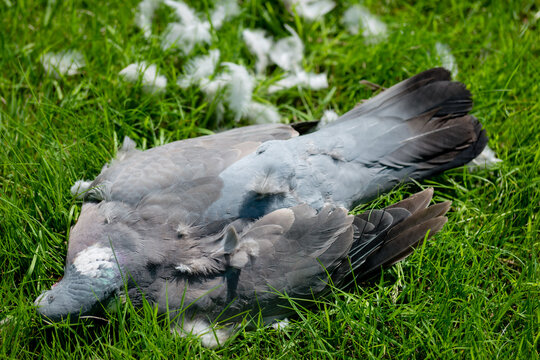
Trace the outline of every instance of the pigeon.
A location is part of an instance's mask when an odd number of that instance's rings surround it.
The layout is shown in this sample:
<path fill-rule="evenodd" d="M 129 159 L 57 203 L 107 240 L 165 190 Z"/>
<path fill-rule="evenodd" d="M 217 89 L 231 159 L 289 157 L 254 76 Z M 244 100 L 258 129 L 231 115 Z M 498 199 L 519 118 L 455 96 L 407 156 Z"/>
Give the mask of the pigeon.
<path fill-rule="evenodd" d="M 144 151 L 137 150 L 133 141 L 127 138 L 116 156 L 93 181 L 74 186 L 75 194 L 84 200 L 80 215 L 70 233 L 64 277 L 35 300 L 36 311 L 49 321 L 61 321 L 101 312 L 114 298 L 127 296 L 136 307 L 147 301 L 173 319 L 173 332 L 182 336 L 197 335 L 206 347 L 221 346 L 232 335 L 237 324 L 250 317 L 271 325 L 294 314 L 288 299 L 307 302 L 328 293 L 332 286 L 346 289 L 356 282 L 370 279 L 386 268 L 408 256 L 418 245 L 441 229 L 447 220 L 448 202 L 430 205 L 434 189 L 427 189 L 381 210 L 373 209 L 358 215 L 348 215 L 350 210 L 405 182 L 422 179 L 465 164 L 480 154 L 489 139 L 476 118 L 468 114 L 472 107 L 471 94 L 463 84 L 451 80 L 449 71 L 436 67 L 407 79 L 371 98 L 326 126 L 317 127 L 317 122 L 252 125 L 206 136 L 174 142 Z"/>

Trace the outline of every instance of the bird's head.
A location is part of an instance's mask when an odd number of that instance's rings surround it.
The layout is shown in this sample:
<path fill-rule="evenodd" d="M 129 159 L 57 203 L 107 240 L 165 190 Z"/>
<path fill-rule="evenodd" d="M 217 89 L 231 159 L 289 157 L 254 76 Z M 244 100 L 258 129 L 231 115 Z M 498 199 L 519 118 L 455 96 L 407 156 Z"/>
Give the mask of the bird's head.
<path fill-rule="evenodd" d="M 98 204 L 94 203 L 88 203 L 84 204 L 78 221 L 70 233 L 64 277 L 49 290 L 41 294 L 35 301 L 38 313 L 52 321 L 64 320 L 69 317 L 74 318 L 96 312 L 120 291 L 122 290 L 129 276 L 129 260 L 132 255 L 135 242 L 138 234 L 131 230 L 121 221 L 117 221 L 116 217 L 122 210 L 120 204 L 102 202 Z"/>

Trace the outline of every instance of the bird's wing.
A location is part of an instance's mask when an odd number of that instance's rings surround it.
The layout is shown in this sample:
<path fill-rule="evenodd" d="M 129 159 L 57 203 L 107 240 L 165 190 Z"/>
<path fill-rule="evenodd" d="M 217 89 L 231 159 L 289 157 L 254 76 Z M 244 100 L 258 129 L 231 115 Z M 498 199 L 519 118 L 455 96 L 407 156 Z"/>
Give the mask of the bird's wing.
<path fill-rule="evenodd" d="M 269 140 L 282 140 L 297 136 L 298 132 L 293 126 L 281 124 L 264 124 L 244 127 L 227 131 L 213 135 L 179 141 L 144 151 L 135 150 L 133 141 L 127 139 L 117 157 L 109 165 L 104 167 L 102 171 L 91 184 L 88 191 L 83 194 L 85 200 L 99 201 L 104 200 L 120 201 L 130 204 L 136 204 L 145 196 L 153 192 L 166 189 L 179 181 L 191 182 L 200 178 L 216 176 L 224 169 L 245 156 L 255 151 L 260 144 Z"/>
<path fill-rule="evenodd" d="M 279 293 L 284 293 L 293 298 L 307 298 L 324 290 L 329 280 L 329 275 L 347 256 L 353 241 L 353 216 L 349 216 L 345 209 L 328 205 L 318 212 L 306 205 L 300 205 L 295 207 L 277 210 L 261 218 L 239 233 L 237 243 L 228 241 L 229 255 L 229 266 L 238 270 L 238 278 L 234 287 L 229 287 L 228 299 L 237 299 L 238 304 L 243 304 L 247 307 L 260 307 L 267 316 L 279 315 L 283 310 L 280 305 L 286 305 L 288 301 L 281 297 Z"/>

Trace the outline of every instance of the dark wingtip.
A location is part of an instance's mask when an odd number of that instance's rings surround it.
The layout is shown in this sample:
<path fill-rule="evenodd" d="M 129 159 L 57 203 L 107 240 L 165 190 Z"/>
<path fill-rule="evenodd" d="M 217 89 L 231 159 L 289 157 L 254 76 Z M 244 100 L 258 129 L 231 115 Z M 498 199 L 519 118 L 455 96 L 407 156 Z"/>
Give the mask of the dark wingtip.
<path fill-rule="evenodd" d="M 355 241 L 351 252 L 354 256 L 364 260 L 356 262 L 359 264 L 354 270 L 357 279 L 364 281 L 368 280 L 377 274 L 383 269 L 388 267 L 410 255 L 414 250 L 425 238 L 429 238 L 441 230 L 448 220 L 445 215 L 451 207 L 451 202 L 447 201 L 429 206 L 434 192 L 433 188 L 428 188 L 386 208 L 384 212 L 392 217 L 397 210 L 400 215 L 405 214 L 405 218 L 394 218 L 389 225 L 382 227 L 376 223 L 371 226 L 363 226 L 371 231 L 359 229 L 359 241 Z M 376 217 L 372 219 L 363 216 L 364 221 L 377 221 Z M 374 230 L 378 234 L 374 237 Z M 377 231 L 378 227 L 382 231 Z M 371 245 L 366 246 L 367 242 Z"/>

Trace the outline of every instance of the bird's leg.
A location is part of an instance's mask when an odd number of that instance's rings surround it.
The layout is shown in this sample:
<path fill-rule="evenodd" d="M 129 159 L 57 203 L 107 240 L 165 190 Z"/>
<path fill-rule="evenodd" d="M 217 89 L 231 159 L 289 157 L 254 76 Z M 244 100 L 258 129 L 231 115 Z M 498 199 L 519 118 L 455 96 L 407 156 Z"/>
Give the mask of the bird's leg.
<path fill-rule="evenodd" d="M 182 337 L 187 337 L 191 335 L 198 336 L 202 344 L 202 345 L 208 348 L 215 348 L 223 345 L 233 333 L 233 327 L 230 326 L 226 327 L 218 327 L 204 319 L 200 318 L 188 319 L 185 318 L 180 320 L 178 324 L 172 326 L 171 331 L 176 334 Z"/>

